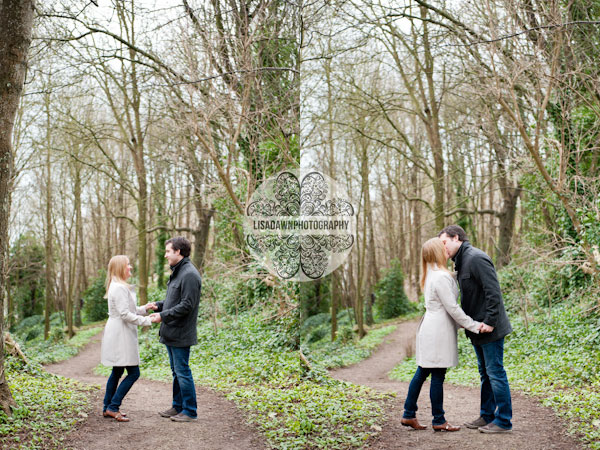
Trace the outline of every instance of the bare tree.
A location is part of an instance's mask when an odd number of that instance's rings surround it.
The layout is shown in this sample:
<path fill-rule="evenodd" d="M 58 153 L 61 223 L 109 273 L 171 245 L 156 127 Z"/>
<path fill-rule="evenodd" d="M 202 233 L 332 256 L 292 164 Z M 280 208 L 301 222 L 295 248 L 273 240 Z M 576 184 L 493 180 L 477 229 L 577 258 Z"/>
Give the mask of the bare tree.
<path fill-rule="evenodd" d="M 13 155 L 12 144 L 12 132 L 25 77 L 28 50 L 30 46 L 34 14 L 34 1 L 3 0 L 0 6 L 0 30 L 11 30 L 11 33 L 3 32 L 0 37 L 0 407 L 8 415 L 12 414 L 10 407 L 16 405 L 9 390 L 4 371 L 4 301 L 6 290 L 6 268 L 8 244 L 8 225 L 10 210 L 10 190 L 12 174 Z"/>

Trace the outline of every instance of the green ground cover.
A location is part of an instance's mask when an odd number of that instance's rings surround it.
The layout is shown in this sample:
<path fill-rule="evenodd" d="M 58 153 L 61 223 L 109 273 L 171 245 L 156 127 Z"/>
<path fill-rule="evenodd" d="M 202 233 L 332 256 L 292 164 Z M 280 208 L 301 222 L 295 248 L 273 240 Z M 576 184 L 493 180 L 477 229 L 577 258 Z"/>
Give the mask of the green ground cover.
<path fill-rule="evenodd" d="M 248 420 L 262 430 L 273 447 L 281 449 L 322 448 L 330 449 L 360 447 L 372 434 L 382 420 L 383 411 L 380 402 L 383 396 L 368 389 L 332 379 L 319 364 L 312 364 L 310 369 L 302 363 L 293 342 L 295 321 L 267 322 L 260 313 L 243 313 L 235 320 L 224 321 L 216 331 L 209 322 L 201 322 L 198 328 L 198 345 L 192 348 L 190 362 L 196 383 L 220 390 L 246 412 Z M 141 372 L 144 377 L 166 381 L 171 379 L 168 356 L 163 345 L 159 343 L 156 328 L 140 337 Z M 99 372 L 108 376 L 109 368 L 99 367 Z M 385 330 L 381 335 L 392 330 Z"/>
<path fill-rule="evenodd" d="M 506 337 L 505 345 L 504 362 L 511 388 L 536 396 L 544 405 L 552 407 L 558 415 L 568 422 L 569 432 L 578 434 L 592 449 L 600 449 L 600 356 L 599 335 L 600 324 L 585 315 L 586 305 L 570 305 L 565 303 L 554 306 L 549 312 L 540 309 L 529 314 L 527 324 L 522 317 L 510 317 L 515 332 Z M 479 386 L 476 357 L 470 342 L 461 330 L 459 334 L 459 366 L 448 371 L 446 380 L 452 383 L 471 386 Z M 415 358 L 409 358 L 395 368 L 390 377 L 409 382 L 416 369 Z"/>
<path fill-rule="evenodd" d="M 74 338 L 67 340 L 60 339 L 44 341 L 42 337 L 37 337 L 20 346 L 29 360 L 26 365 L 22 360 L 12 357 L 5 359 L 6 374 L 10 388 L 17 405 L 10 417 L 0 411 L 0 448 L 6 448 L 28 450 L 47 449 L 64 449 L 63 440 L 68 431 L 72 430 L 77 423 L 86 419 L 89 408 L 89 391 L 97 389 L 68 379 L 50 374 L 43 369 L 41 364 L 67 359 L 75 355 L 81 347 L 87 343 L 91 337 L 101 331 L 100 326 L 80 331 Z"/>

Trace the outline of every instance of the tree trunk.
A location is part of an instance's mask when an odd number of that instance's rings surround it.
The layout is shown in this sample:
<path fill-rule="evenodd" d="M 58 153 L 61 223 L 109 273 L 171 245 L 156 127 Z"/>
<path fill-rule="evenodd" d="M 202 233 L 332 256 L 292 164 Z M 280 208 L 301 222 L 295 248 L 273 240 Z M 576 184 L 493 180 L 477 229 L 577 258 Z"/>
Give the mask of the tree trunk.
<path fill-rule="evenodd" d="M 427 8 L 421 7 L 421 16 L 423 19 L 423 48 L 425 64 L 424 70 L 427 83 L 427 95 L 423 94 L 425 109 L 424 113 L 426 117 L 425 124 L 429 142 L 433 154 L 434 164 L 434 178 L 433 182 L 434 192 L 434 211 L 437 230 L 440 230 L 445 227 L 445 194 L 444 171 L 444 163 L 443 150 L 439 127 L 439 103 L 436 97 L 436 84 L 437 80 L 434 81 L 434 58 L 431 52 L 427 19 Z"/>
<path fill-rule="evenodd" d="M 51 166 L 51 147 L 50 132 L 51 128 L 50 117 L 50 101 L 49 94 L 45 95 L 46 119 L 46 168 L 45 217 L 45 295 L 44 322 L 44 340 L 48 339 L 50 328 L 50 317 L 55 300 L 54 291 L 54 260 L 53 243 L 52 210 L 52 189 Z"/>
<path fill-rule="evenodd" d="M 82 212 L 81 199 L 81 167 L 78 167 L 77 171 L 77 175 L 79 183 L 79 187 L 77 196 L 75 200 L 76 208 L 76 239 L 78 243 L 78 247 L 76 251 L 78 254 L 79 262 L 77 265 L 77 277 L 76 294 L 74 298 L 75 304 L 75 325 L 80 328 L 82 324 L 81 310 L 83 303 L 82 296 L 87 287 L 86 274 L 85 253 Z"/>
<path fill-rule="evenodd" d="M 145 171 L 142 177 L 138 175 L 139 189 L 138 210 L 138 276 L 139 282 L 138 287 L 139 305 L 145 305 L 147 301 L 148 271 L 147 246 L 147 215 L 148 211 L 147 202 L 147 189 L 145 177 Z"/>
<path fill-rule="evenodd" d="M 3 0 L 0 4 L 0 35 L 0 407 L 7 415 L 11 415 L 11 406 L 16 406 L 7 383 L 4 370 L 4 306 L 6 287 L 7 254 L 9 242 L 8 232 L 10 208 L 10 190 L 12 176 L 13 162 L 12 136 L 15 118 L 23 86 L 25 76 L 28 50 L 30 46 L 34 14 L 34 2 L 25 0 Z"/>
<path fill-rule="evenodd" d="M 210 223 L 215 210 L 211 208 L 206 208 L 202 202 L 197 201 L 196 209 L 199 222 L 198 224 L 198 228 L 193 231 L 194 239 L 194 244 L 193 263 L 201 273 L 204 264 L 208 240 L 210 228 Z"/>
<path fill-rule="evenodd" d="M 73 192 L 74 198 L 75 220 L 74 229 L 75 239 L 69 265 L 69 281 L 65 311 L 66 317 L 68 338 L 74 337 L 74 317 L 75 303 L 78 302 L 78 294 L 77 292 L 78 282 L 79 246 L 79 229 L 81 218 L 81 180 L 80 169 L 76 166 L 73 171 L 74 177 L 74 183 Z M 72 163 L 77 165 L 77 162 Z"/>
<path fill-rule="evenodd" d="M 508 189 L 503 193 L 504 197 L 504 203 L 502 212 L 498 216 L 500 221 L 499 230 L 499 238 L 496 256 L 496 264 L 498 269 L 506 265 L 510 262 L 511 258 L 510 254 L 515 225 L 515 220 L 517 208 L 517 204 L 521 191 L 521 187 Z"/>
<path fill-rule="evenodd" d="M 416 289 L 416 298 L 417 302 L 421 292 L 420 282 L 421 270 L 421 263 L 420 259 L 421 247 L 421 205 L 419 201 L 412 201 L 412 228 L 413 232 L 412 247 L 412 265 L 414 268 L 414 279 L 413 284 Z M 411 170 L 411 181 L 414 191 L 414 198 L 421 198 L 421 189 L 418 175 L 416 170 Z"/>
<path fill-rule="evenodd" d="M 331 340 L 335 341 L 337 334 L 337 318 L 340 293 L 340 286 L 339 271 L 334 270 L 331 275 Z"/>

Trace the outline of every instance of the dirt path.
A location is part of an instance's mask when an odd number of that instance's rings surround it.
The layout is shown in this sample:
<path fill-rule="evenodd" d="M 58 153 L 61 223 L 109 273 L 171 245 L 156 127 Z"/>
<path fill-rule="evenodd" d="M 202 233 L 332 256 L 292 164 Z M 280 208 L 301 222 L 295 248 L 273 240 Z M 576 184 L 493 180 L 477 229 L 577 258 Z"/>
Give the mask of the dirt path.
<path fill-rule="evenodd" d="M 583 448 L 579 442 L 566 435 L 564 424 L 559 421 L 550 408 L 544 407 L 536 400 L 516 392 L 512 391 L 513 411 L 513 430 L 512 434 L 494 435 L 485 434 L 463 427 L 459 432 L 449 433 L 433 432 L 431 428 L 431 408 L 429 398 L 429 382 L 424 385 L 419 398 L 419 409 L 417 417 L 421 423 L 428 426 L 428 430 L 416 431 L 403 426 L 399 423 L 403 412 L 403 405 L 408 389 L 408 383 L 389 380 L 387 373 L 404 358 L 413 354 L 416 331 L 419 321 L 402 322 L 396 331 L 386 337 L 385 341 L 371 357 L 355 365 L 337 370 L 331 373 L 335 378 L 371 387 L 379 391 L 397 393 L 397 397 L 389 403 L 386 413 L 387 419 L 380 434 L 366 447 L 372 449 L 455 449 L 468 450 L 472 449 L 501 450 L 515 449 L 524 450 L 572 449 Z M 455 386 L 445 382 L 444 387 L 444 407 L 448 422 L 454 425 L 460 425 L 477 417 L 479 410 L 479 389 Z"/>
<path fill-rule="evenodd" d="M 197 386 L 198 413 L 199 419 L 196 423 L 175 423 L 158 415 L 157 411 L 168 409 L 171 404 L 171 384 L 140 379 L 135 384 L 124 400 L 122 410 L 126 412 L 131 420 L 126 424 L 102 417 L 102 402 L 106 377 L 97 376 L 92 371 L 100 362 L 101 332 L 93 341 L 74 358 L 45 367 L 49 372 L 78 380 L 90 384 L 99 384 L 103 388 L 94 396 L 95 405 L 88 419 L 75 431 L 68 436 L 65 443 L 65 447 L 81 450 L 148 449 L 158 450 L 217 449 L 229 450 L 233 449 L 248 450 L 269 448 L 260 433 L 245 424 L 242 416 L 238 409 L 222 395 L 209 389 Z"/>

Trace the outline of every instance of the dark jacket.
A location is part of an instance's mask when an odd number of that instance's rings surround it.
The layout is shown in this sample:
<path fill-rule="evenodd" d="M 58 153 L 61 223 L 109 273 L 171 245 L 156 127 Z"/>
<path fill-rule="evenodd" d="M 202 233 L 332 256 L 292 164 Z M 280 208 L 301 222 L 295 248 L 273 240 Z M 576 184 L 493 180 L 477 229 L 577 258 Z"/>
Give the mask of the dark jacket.
<path fill-rule="evenodd" d="M 166 345 L 176 347 L 187 347 L 197 344 L 197 329 L 196 329 L 201 288 L 201 278 L 199 273 L 188 257 L 184 257 L 181 261 L 171 268 L 172 273 L 167 284 L 166 300 L 156 303 L 162 319 L 159 331 L 160 342 Z"/>
<path fill-rule="evenodd" d="M 505 309 L 499 284 L 494 266 L 489 256 L 482 251 L 472 246 L 469 242 L 465 240 L 453 258 L 461 293 L 461 305 L 463 310 L 475 320 L 494 327 L 493 332 L 477 334 L 465 330 L 466 334 L 474 344 L 481 345 L 501 339 L 511 332 L 512 328 Z"/>

